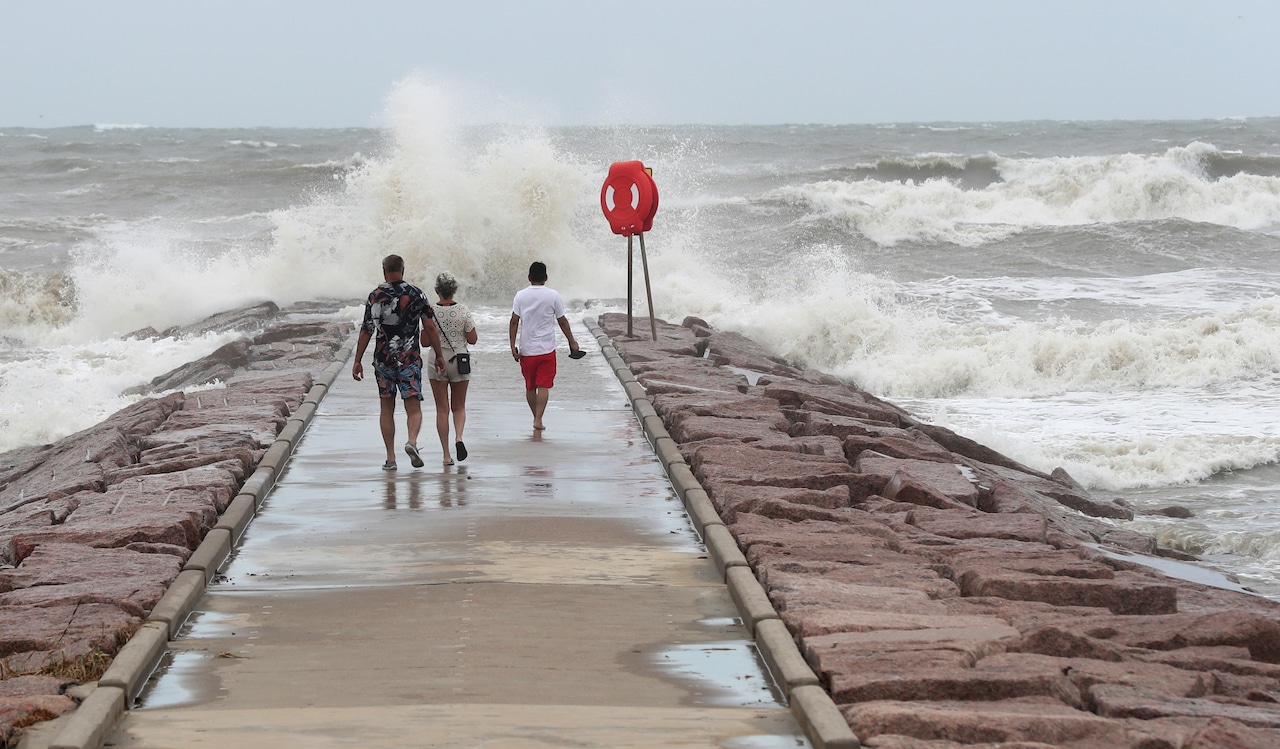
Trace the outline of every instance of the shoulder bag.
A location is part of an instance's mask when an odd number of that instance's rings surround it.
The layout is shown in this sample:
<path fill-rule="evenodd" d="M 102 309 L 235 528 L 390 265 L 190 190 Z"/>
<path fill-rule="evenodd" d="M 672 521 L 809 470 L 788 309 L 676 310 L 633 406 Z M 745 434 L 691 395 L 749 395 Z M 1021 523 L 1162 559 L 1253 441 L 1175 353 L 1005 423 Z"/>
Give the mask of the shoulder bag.
<path fill-rule="evenodd" d="M 455 362 L 459 374 L 466 375 L 471 373 L 470 353 L 464 352 L 457 352 L 447 360 L 450 362 Z M 451 350 L 456 350 L 444 329 L 437 319 L 437 327 Z"/>

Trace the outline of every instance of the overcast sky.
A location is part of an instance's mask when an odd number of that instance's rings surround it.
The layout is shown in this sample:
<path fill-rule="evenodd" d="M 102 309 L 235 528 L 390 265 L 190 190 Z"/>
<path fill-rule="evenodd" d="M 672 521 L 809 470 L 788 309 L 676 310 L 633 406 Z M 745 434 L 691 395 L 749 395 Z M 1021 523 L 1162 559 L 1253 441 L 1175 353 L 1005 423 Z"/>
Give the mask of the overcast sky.
<path fill-rule="evenodd" d="M 25 0 L 0 4 L 0 126 L 47 127 L 105 123 L 163 126 L 365 126 L 378 123 L 384 100 L 396 82 L 414 74 L 443 82 L 493 103 L 489 117 L 549 124 L 686 123 L 726 124 L 1024 120 L 1029 119 L 1177 119 L 1280 115 L 1280 3 L 1273 0 L 809 0 L 638 0 L 413 1 L 409 0 L 201 0 Z"/>

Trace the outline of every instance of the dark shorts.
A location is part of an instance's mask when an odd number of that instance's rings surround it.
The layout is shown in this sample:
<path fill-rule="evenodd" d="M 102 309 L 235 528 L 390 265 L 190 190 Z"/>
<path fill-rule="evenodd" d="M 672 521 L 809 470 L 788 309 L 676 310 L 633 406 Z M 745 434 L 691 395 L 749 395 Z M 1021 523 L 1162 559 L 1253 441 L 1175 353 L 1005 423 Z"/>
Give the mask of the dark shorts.
<path fill-rule="evenodd" d="M 554 351 L 546 354 L 533 356 L 521 356 L 520 361 L 521 370 L 524 376 L 527 392 L 539 388 L 552 388 L 557 369 L 556 355 Z"/>
<path fill-rule="evenodd" d="M 414 398 L 422 401 L 422 366 L 420 359 L 415 363 L 406 364 L 398 362 L 385 363 L 374 361 L 375 376 L 380 397 L 391 398 L 395 396 L 398 390 L 401 397 L 406 400 Z"/>

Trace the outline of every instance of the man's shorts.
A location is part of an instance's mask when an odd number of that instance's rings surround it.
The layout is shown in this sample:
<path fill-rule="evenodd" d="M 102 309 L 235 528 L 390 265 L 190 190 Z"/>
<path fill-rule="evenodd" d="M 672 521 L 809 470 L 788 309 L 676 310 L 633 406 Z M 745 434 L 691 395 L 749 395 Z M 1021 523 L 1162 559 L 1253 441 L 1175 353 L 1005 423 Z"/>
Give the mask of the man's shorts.
<path fill-rule="evenodd" d="M 552 388 L 557 369 L 556 352 L 552 351 L 546 354 L 533 356 L 521 356 L 520 361 L 521 369 L 524 376 L 527 391 L 531 391 L 537 388 Z"/>
<path fill-rule="evenodd" d="M 406 364 L 399 362 L 386 363 L 375 361 L 374 366 L 376 380 L 380 397 L 391 398 L 395 396 L 398 390 L 401 397 L 406 400 L 414 398 L 422 401 L 422 371 L 421 358 L 417 362 Z"/>

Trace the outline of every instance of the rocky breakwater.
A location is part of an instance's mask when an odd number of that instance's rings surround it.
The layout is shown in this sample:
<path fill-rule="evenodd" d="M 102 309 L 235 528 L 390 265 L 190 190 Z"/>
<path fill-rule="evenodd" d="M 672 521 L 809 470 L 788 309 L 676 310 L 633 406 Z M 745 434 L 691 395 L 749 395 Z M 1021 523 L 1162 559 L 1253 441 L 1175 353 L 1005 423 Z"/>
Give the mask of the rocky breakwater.
<path fill-rule="evenodd" d="M 353 328 L 350 324 L 316 321 L 327 308 L 309 304 L 283 310 L 270 303 L 216 315 L 195 325 L 158 333 L 149 329 L 131 335 L 145 337 L 200 335 L 209 332 L 241 331 L 245 334 L 203 359 L 187 364 L 135 390 L 135 394 L 164 393 L 140 399 L 97 425 L 52 444 L 0 453 L 0 745 L 9 745 L 24 726 L 52 718 L 75 707 L 76 685 L 97 678 L 158 602 L 306 397 L 314 378 L 331 363 Z M 187 393 L 181 389 L 221 382 L 226 385 Z"/>
<path fill-rule="evenodd" d="M 1239 589 L 1201 584 L 1161 573 L 1189 558 L 1125 528 L 1133 512 L 1121 503 L 1098 501 L 1061 470 L 1046 475 L 948 430 L 930 424 L 837 378 L 792 366 L 741 335 L 715 331 L 699 319 L 659 324 L 658 339 L 625 336 L 626 316 L 607 314 L 599 323 L 634 374 L 814 672 L 864 746 L 886 749 L 938 749 L 957 746 L 1142 748 L 1280 746 L 1280 604 Z"/>

